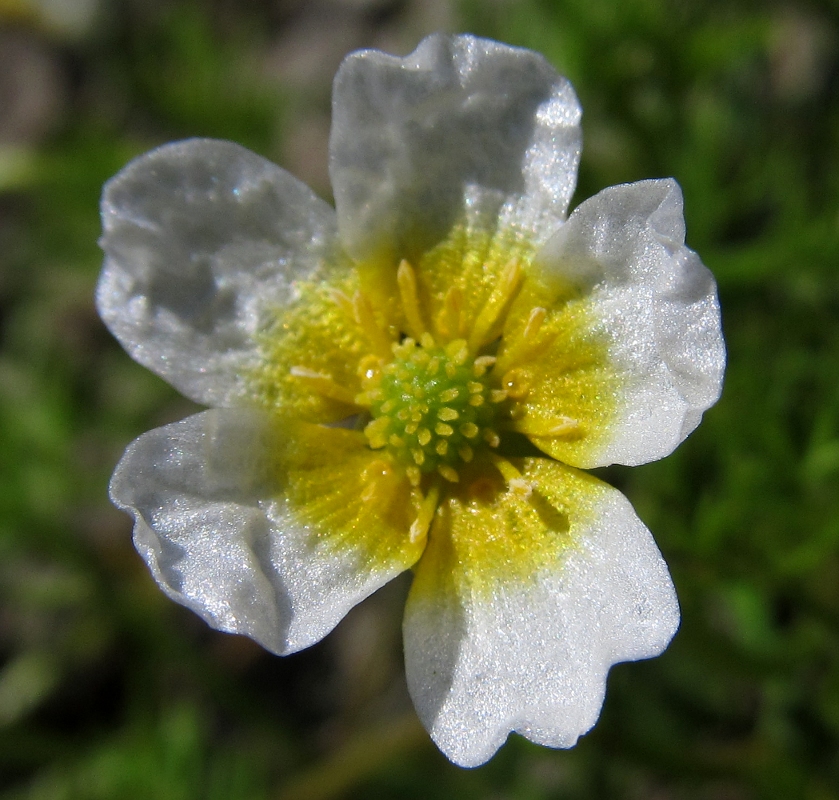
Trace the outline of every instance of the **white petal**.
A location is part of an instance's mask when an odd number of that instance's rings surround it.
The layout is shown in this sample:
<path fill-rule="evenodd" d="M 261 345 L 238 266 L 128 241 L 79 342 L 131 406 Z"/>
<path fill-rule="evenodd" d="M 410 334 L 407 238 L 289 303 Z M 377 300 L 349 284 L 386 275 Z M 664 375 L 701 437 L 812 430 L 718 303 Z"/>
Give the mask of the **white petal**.
<path fill-rule="evenodd" d="M 618 414 L 610 443 L 589 462 L 575 465 L 589 468 L 611 463 L 638 464 L 665 457 L 697 427 L 703 412 L 716 402 L 721 392 L 725 353 L 715 281 L 696 254 L 684 245 L 685 234 L 681 191 L 673 179 L 647 181 L 612 187 L 581 204 L 537 256 L 537 263 L 549 272 L 574 281 L 585 289 L 609 344 L 610 359 L 623 384 L 618 401 Z"/>
<path fill-rule="evenodd" d="M 254 334 L 263 322 L 263 313 L 277 311 L 294 297 L 293 281 L 317 275 L 334 244 L 335 212 L 292 176 L 261 157 L 233 143 L 211 140 L 191 140 L 163 146 L 133 161 L 106 185 L 102 200 L 104 268 L 97 291 L 97 303 L 101 317 L 131 355 L 195 401 L 211 405 L 226 405 L 242 393 L 241 374 L 251 365 L 256 353 Z"/>
<path fill-rule="evenodd" d="M 456 764 L 471 767 L 488 761 L 513 730 L 542 745 L 567 748 L 595 724 L 602 706 L 608 670 L 613 663 L 656 656 L 666 647 L 678 626 L 678 605 L 667 568 L 651 536 L 621 493 L 600 483 L 594 507 L 596 518 L 583 526 L 571 524 L 573 543 L 552 565 L 541 565 L 530 580 L 518 580 L 499 572 L 491 598 L 473 590 L 480 561 L 460 551 L 454 567 L 465 574 L 459 591 L 442 576 L 430 592 L 428 585 L 410 595 L 404 627 L 408 685 L 419 714 L 440 749 Z"/>
<path fill-rule="evenodd" d="M 376 563 L 360 548 L 331 546 L 327 533 L 301 523 L 283 502 L 282 487 L 277 486 L 275 457 L 283 435 L 262 413 L 239 410 L 211 410 L 144 434 L 129 446 L 110 484 L 112 501 L 135 516 L 134 542 L 164 593 L 194 611 L 216 629 L 248 635 L 273 652 L 284 654 L 310 646 L 327 634 L 349 609 L 413 563 Z"/>
<path fill-rule="evenodd" d="M 443 238 L 468 205 L 472 212 L 481 205 L 481 215 L 493 219 L 499 214 L 530 229 L 535 238 L 564 217 L 575 183 L 580 150 L 580 108 L 572 88 L 539 54 L 474 37 L 434 35 L 424 39 L 414 53 L 402 59 L 371 50 L 350 55 L 339 69 L 334 84 L 330 168 L 342 241 L 356 258 L 413 259 Z"/>

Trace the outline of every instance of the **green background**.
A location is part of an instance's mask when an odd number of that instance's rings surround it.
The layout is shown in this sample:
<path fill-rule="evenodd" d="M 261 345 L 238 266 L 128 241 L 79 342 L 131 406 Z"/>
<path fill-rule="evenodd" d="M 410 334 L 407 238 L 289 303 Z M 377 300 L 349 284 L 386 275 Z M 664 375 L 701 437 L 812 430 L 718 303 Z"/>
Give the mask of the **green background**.
<path fill-rule="evenodd" d="M 644 800 L 839 797 L 839 15 L 835 2 L 595 0 L 346 0 L 183 3 L 173 0 L 39 4 L 33 0 L 0 0 L 0 794 L 18 800 L 381 798 L 637 798 Z M 130 544 L 130 519 L 108 505 L 108 478 L 125 445 L 142 431 L 188 415 L 194 407 L 125 355 L 97 319 L 91 298 L 100 266 L 98 200 L 101 185 L 131 157 L 165 141 L 192 136 L 231 138 L 279 162 L 329 199 L 326 165 L 331 75 L 345 52 L 368 45 L 406 54 L 431 30 L 468 31 L 539 50 L 572 80 L 583 105 L 584 152 L 575 204 L 610 184 L 672 174 L 684 189 L 689 243 L 718 277 L 729 360 L 724 395 L 694 435 L 668 459 L 638 469 L 607 469 L 604 476 L 624 491 L 653 532 L 671 568 L 683 608 L 682 628 L 665 656 L 613 668 L 601 721 L 572 751 L 550 751 L 513 737 L 488 765 L 474 770 L 456 769 L 439 754 L 417 723 L 404 687 L 400 623 L 407 580 L 397 581 L 356 609 L 323 643 L 283 660 L 240 638 L 217 633 L 159 593 Z"/>

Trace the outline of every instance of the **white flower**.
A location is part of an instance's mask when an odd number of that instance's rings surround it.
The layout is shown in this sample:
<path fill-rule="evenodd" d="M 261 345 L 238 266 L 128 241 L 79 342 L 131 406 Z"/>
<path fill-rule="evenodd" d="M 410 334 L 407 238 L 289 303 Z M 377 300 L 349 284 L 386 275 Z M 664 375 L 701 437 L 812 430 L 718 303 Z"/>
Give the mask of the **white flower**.
<path fill-rule="evenodd" d="M 681 193 L 673 180 L 653 180 L 606 189 L 566 217 L 580 153 L 580 110 L 572 88 L 538 54 L 467 36 L 431 36 L 404 59 L 369 50 L 348 56 L 335 78 L 330 167 L 336 201 L 335 212 L 285 171 L 232 143 L 198 139 L 164 146 L 132 162 L 106 186 L 103 202 L 105 264 L 96 299 L 102 318 L 133 357 L 210 410 L 145 434 L 129 446 L 110 484 L 113 502 L 135 515 L 134 542 L 164 591 L 221 630 L 247 634 L 275 653 L 288 654 L 317 642 L 358 602 L 406 568 L 416 572 L 403 623 L 408 685 L 419 715 L 441 749 L 456 763 L 470 767 L 488 760 L 512 730 L 549 747 L 569 747 L 597 721 L 611 664 L 659 655 L 678 628 L 678 606 L 668 571 L 649 533 L 622 494 L 578 469 L 647 462 L 667 455 L 693 430 L 719 395 L 725 358 L 713 277 L 685 244 Z"/>

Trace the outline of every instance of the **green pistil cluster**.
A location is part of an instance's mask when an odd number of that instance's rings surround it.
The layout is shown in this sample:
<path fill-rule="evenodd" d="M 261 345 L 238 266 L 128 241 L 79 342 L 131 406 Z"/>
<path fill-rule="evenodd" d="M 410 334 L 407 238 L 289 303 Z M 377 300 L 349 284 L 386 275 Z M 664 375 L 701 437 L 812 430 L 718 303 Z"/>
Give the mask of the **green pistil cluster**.
<path fill-rule="evenodd" d="M 499 393 L 489 388 L 487 370 L 495 360 L 491 357 L 470 358 L 466 342 L 462 340 L 453 341 L 444 348 L 428 342 L 428 346 L 418 346 L 414 340 L 408 339 L 394 348 L 394 360 L 382 367 L 377 387 L 370 392 L 372 420 L 365 431 L 372 448 L 386 448 L 415 475 L 436 471 L 449 481 L 458 481 L 457 467 L 463 462 L 470 462 L 481 447 L 498 445 L 498 437 L 492 427 Z"/>

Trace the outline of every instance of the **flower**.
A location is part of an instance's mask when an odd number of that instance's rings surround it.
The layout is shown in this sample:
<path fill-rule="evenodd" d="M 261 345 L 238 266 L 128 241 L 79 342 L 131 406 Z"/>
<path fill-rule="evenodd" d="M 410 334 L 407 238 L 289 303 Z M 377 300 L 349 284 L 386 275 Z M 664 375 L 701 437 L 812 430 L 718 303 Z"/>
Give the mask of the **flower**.
<path fill-rule="evenodd" d="M 658 655 L 679 626 L 678 605 L 669 573 L 653 539 L 622 494 L 581 470 L 613 463 L 639 464 L 666 456 L 693 430 L 720 393 L 724 355 L 714 278 L 685 244 L 681 193 L 674 180 L 652 180 L 608 188 L 566 215 L 580 154 L 580 109 L 572 88 L 536 53 L 469 36 L 434 35 L 403 59 L 368 50 L 348 56 L 335 78 L 330 163 L 335 211 L 286 172 L 234 143 L 197 139 L 164 146 L 136 159 L 106 185 L 102 206 L 106 258 L 96 298 L 101 317 L 132 356 L 209 410 L 144 434 L 128 447 L 112 478 L 111 499 L 135 516 L 134 542 L 163 590 L 220 630 L 246 634 L 277 654 L 292 653 L 321 640 L 356 603 L 404 570 L 415 570 L 403 625 L 408 686 L 419 715 L 438 746 L 454 763 L 474 767 L 490 758 L 512 730 L 549 747 L 569 747 L 597 721 L 611 664 Z"/>

